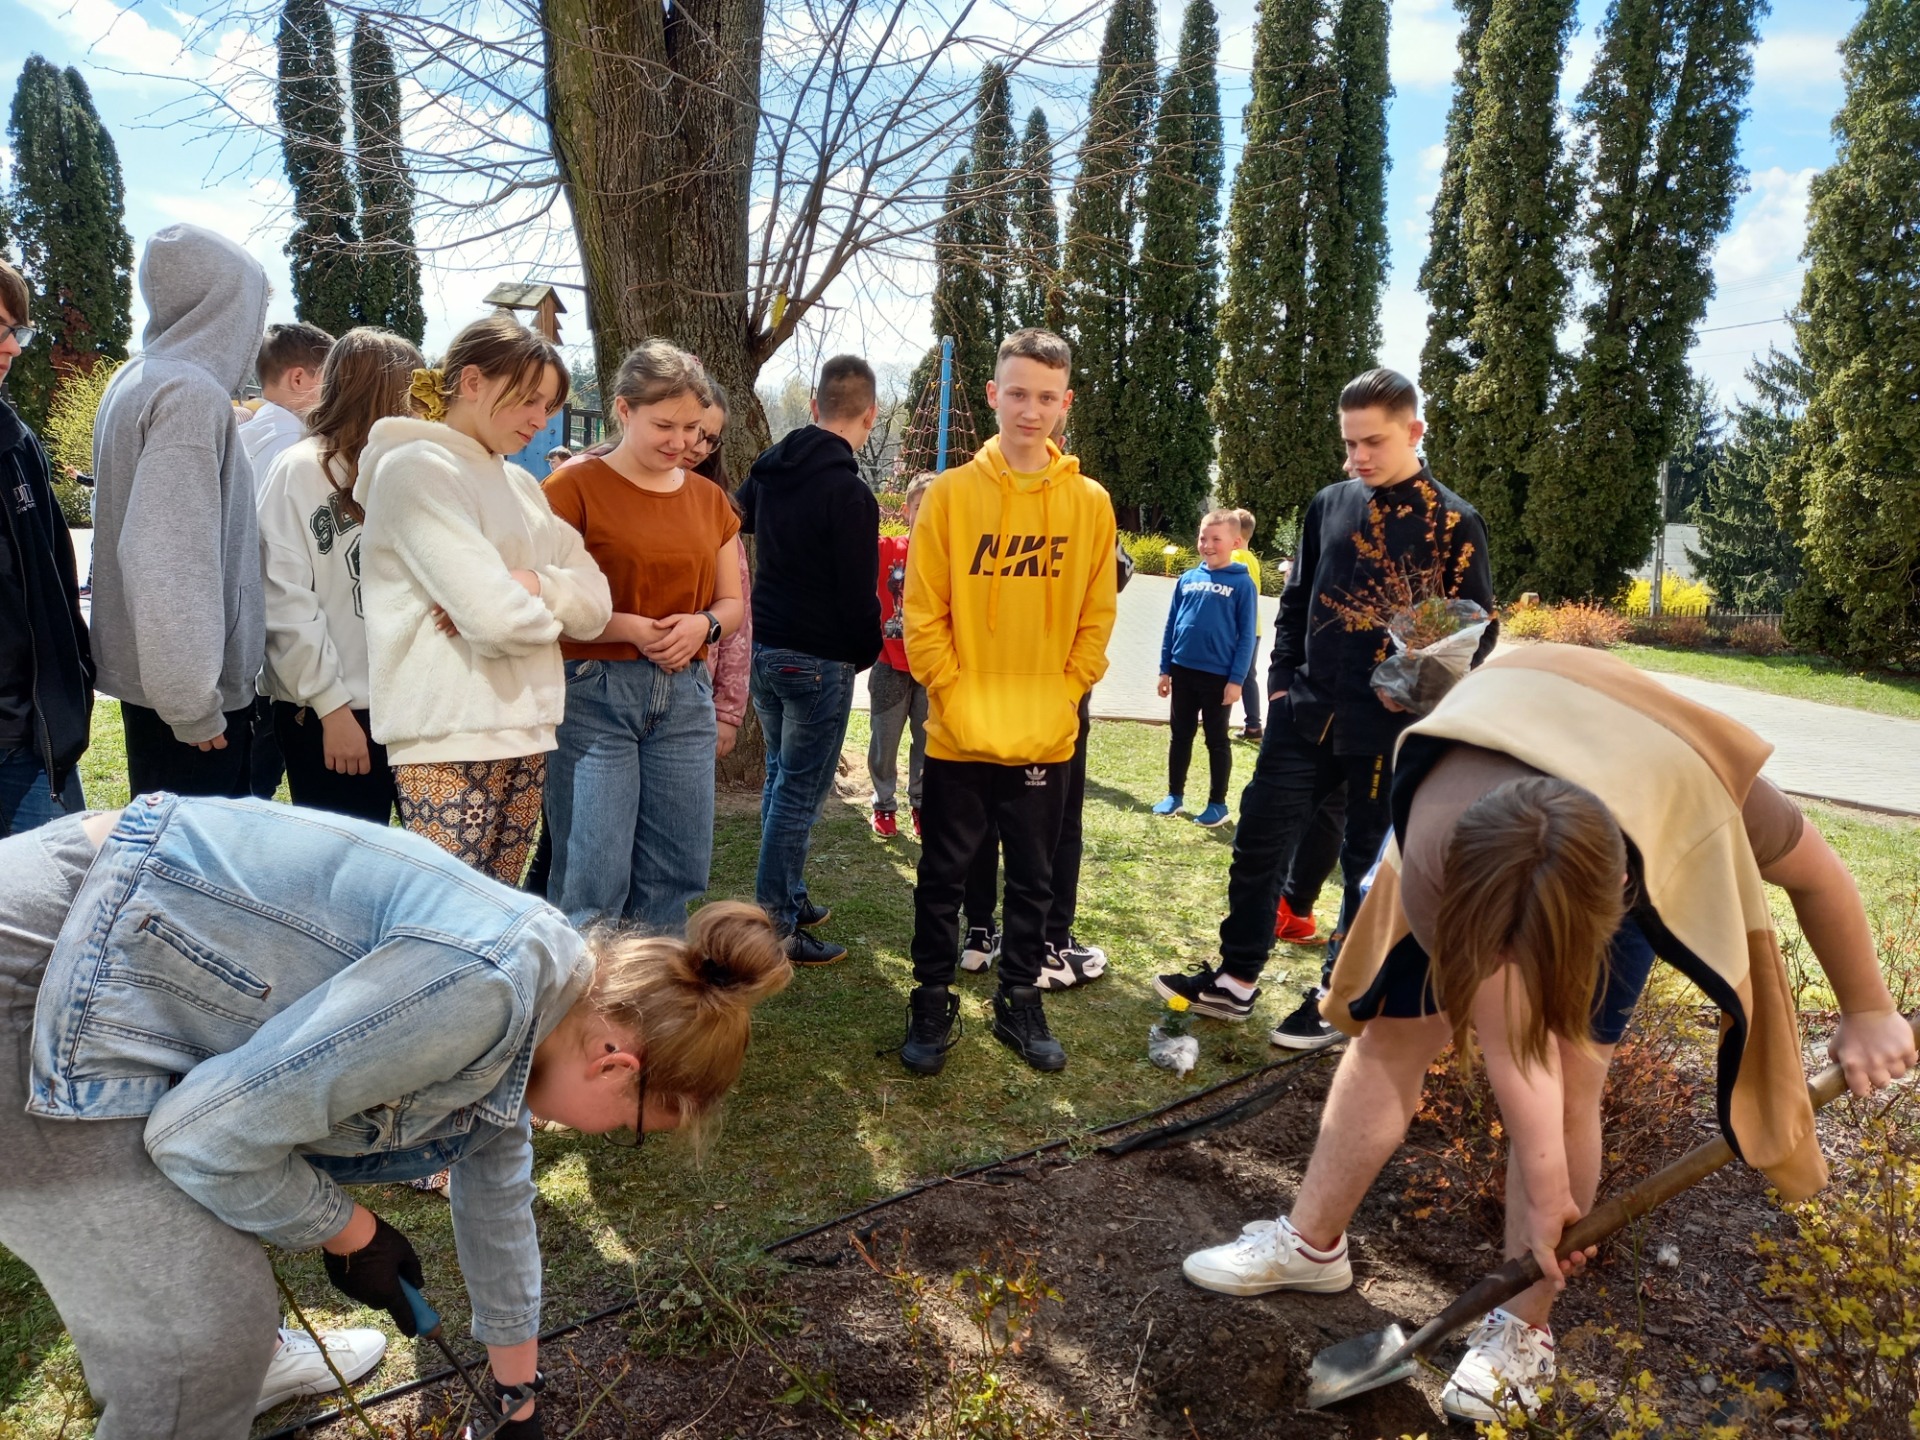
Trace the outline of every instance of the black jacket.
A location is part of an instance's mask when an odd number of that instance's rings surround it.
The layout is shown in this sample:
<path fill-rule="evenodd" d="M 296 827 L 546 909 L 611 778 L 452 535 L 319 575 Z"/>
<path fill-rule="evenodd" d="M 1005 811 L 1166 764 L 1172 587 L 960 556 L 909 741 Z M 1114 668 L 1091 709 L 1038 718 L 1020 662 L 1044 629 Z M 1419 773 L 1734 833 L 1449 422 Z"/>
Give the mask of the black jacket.
<path fill-rule="evenodd" d="M 1480 603 L 1491 615 L 1494 605 L 1485 525 L 1471 505 L 1435 481 L 1424 465 L 1417 476 L 1375 491 L 1356 479 L 1324 487 L 1310 502 L 1302 523 L 1300 551 L 1282 594 L 1272 650 L 1268 693 L 1287 691 L 1296 728 L 1311 739 L 1330 741 L 1339 754 L 1389 754 L 1400 732 L 1417 716 L 1388 711 L 1371 688 L 1372 669 L 1392 651 L 1385 628 L 1351 629 L 1335 607 L 1365 599 L 1369 582 L 1382 578 L 1386 566 L 1362 556 L 1357 541 L 1384 537 L 1386 555 L 1404 573 L 1427 564 L 1434 555 L 1428 540 L 1428 511 L 1454 512 L 1460 519 L 1449 528 L 1443 514 L 1434 516 L 1434 531 L 1448 581 L 1448 594 Z M 1489 625 L 1473 663 L 1482 661 L 1495 646 L 1497 625 Z M 1463 568 L 1459 563 L 1464 547 L 1471 545 Z"/>
<path fill-rule="evenodd" d="M 757 540 L 752 614 L 756 644 L 793 650 L 866 669 L 882 650 L 881 611 L 877 587 L 879 512 L 874 495 L 862 479 L 847 440 L 811 424 L 791 432 L 758 457 L 736 495 L 743 514 L 742 529 Z"/>
<path fill-rule="evenodd" d="M 0 596 L 0 625 L 24 627 L 29 643 L 35 745 L 56 796 L 89 744 L 94 672 L 87 629 L 80 612 L 73 546 L 66 522 L 53 495 L 48 462 L 37 438 L 4 400 L 0 400 L 0 514 L 5 517 L 0 542 L 11 544 L 21 584 L 20 592 Z"/>

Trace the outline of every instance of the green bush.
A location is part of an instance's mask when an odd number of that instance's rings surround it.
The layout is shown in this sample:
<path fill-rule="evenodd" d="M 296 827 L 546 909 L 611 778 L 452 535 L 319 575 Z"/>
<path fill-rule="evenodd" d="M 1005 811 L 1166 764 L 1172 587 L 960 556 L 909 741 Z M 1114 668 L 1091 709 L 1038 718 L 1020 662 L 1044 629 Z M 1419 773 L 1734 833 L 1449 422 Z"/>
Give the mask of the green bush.
<path fill-rule="evenodd" d="M 1134 563 L 1136 574 L 1162 576 L 1179 576 L 1200 563 L 1197 553 L 1190 547 L 1172 542 L 1164 535 L 1144 535 L 1121 532 L 1120 542 Z"/>
<path fill-rule="evenodd" d="M 77 482 L 56 478 L 53 487 L 54 497 L 69 528 L 90 528 L 93 522 L 91 509 L 92 491 Z"/>
<path fill-rule="evenodd" d="M 1553 612 L 1550 607 L 1538 604 L 1513 606 L 1500 617 L 1501 634 L 1503 639 L 1547 639 L 1552 627 Z"/>

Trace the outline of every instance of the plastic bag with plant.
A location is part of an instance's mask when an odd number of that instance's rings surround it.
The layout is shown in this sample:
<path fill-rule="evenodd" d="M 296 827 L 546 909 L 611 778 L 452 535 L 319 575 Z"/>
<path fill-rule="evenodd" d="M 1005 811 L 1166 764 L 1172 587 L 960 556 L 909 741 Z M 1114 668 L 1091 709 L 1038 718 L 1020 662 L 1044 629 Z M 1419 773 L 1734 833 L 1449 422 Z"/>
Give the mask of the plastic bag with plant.
<path fill-rule="evenodd" d="M 1490 619 L 1485 609 L 1474 601 L 1458 598 L 1431 597 L 1396 613 L 1386 625 L 1396 653 L 1376 665 L 1371 681 L 1375 691 L 1417 715 L 1427 715 L 1468 671 Z"/>

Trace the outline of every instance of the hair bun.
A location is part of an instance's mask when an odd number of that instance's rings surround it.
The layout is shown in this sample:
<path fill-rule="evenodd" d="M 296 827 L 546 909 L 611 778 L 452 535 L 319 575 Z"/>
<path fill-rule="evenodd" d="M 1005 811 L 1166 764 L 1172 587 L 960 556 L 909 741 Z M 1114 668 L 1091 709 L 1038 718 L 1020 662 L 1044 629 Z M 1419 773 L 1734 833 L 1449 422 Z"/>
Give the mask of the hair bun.
<path fill-rule="evenodd" d="M 735 901 L 720 901 L 702 907 L 689 920 L 686 945 L 687 977 L 707 990 L 709 1003 L 749 1007 L 786 986 L 792 975 L 791 963 L 767 913 L 757 906 Z"/>

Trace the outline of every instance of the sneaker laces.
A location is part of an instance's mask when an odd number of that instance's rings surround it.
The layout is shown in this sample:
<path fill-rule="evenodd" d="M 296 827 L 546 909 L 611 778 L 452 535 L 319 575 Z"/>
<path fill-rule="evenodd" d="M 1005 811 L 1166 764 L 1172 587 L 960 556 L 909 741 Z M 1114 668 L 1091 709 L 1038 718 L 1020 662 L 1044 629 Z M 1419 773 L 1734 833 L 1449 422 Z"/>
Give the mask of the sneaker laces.
<path fill-rule="evenodd" d="M 1468 1391 L 1489 1405 L 1497 1405 L 1503 1398 L 1529 1406 L 1538 1398 L 1534 1386 L 1545 1382 L 1555 1370 L 1554 1347 L 1551 1334 L 1498 1307 L 1482 1318 L 1469 1343 L 1468 1355 L 1477 1358 L 1492 1379 L 1494 1394 L 1482 1395 Z"/>
<path fill-rule="evenodd" d="M 1023 1042 L 1052 1039 L 1047 1023 L 1043 1004 L 1037 997 L 1029 1001 L 1019 1001 L 1003 996 L 996 1008 L 1000 1022 L 1016 1033 Z"/>
<path fill-rule="evenodd" d="M 916 1030 L 924 1020 L 930 1020 L 932 1016 L 923 1014 L 923 1010 L 930 1012 L 933 1007 L 932 1001 L 919 999 L 917 990 L 909 999 L 909 1021 L 903 1040 L 897 1045 L 876 1050 L 875 1059 L 899 1054 L 913 1041 Z M 947 1030 L 946 1039 L 940 1044 L 938 1053 L 944 1054 L 958 1043 L 964 1031 L 964 1020 L 960 1013 L 960 998 L 950 990 L 939 1007 L 943 1011 L 942 1022 Z"/>

